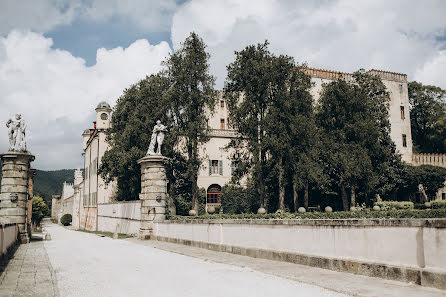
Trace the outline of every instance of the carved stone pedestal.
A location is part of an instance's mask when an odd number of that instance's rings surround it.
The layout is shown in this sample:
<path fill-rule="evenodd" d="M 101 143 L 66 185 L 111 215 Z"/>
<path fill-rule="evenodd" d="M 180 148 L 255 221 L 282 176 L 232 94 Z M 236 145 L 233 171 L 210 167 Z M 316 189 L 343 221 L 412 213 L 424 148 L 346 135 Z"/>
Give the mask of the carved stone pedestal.
<path fill-rule="evenodd" d="M 17 223 L 18 225 L 20 239 L 22 243 L 28 243 L 30 239 L 29 237 L 28 230 L 30 227 L 27 223 L 27 213 L 29 194 L 29 180 L 32 173 L 30 170 L 30 163 L 34 160 L 34 156 L 28 153 L 16 152 L 9 152 L 0 155 L 2 162 L 2 176 L 0 192 L 0 223 Z"/>
<path fill-rule="evenodd" d="M 141 166 L 141 192 L 139 197 L 141 201 L 141 222 L 139 234 L 139 239 L 149 239 L 153 233 L 153 221 L 161 221 L 165 219 L 167 194 L 167 180 L 163 162 L 167 158 L 160 155 L 148 155 L 137 161 Z"/>

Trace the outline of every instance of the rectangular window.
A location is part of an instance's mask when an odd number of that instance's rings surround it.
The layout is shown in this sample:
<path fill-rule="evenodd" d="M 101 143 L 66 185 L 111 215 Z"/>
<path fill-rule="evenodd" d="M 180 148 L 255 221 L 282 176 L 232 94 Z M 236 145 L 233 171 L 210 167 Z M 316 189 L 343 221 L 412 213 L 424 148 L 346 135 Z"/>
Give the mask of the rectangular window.
<path fill-rule="evenodd" d="M 218 175 L 223 175 L 223 165 L 222 160 L 210 160 L 209 163 L 209 175 L 220 174 Z"/>
<path fill-rule="evenodd" d="M 220 119 L 220 129 L 225 129 L 225 119 Z"/>
<path fill-rule="evenodd" d="M 403 85 L 401 84 L 399 84 L 399 90 L 401 94 L 403 91 Z"/>
<path fill-rule="evenodd" d="M 97 193 L 95 192 L 93 193 L 91 193 L 91 197 L 90 206 L 96 206 L 97 204 Z"/>
<path fill-rule="evenodd" d="M 210 174 L 218 174 L 218 160 L 211 160 L 211 169 Z"/>
<path fill-rule="evenodd" d="M 221 100 L 220 103 L 220 107 L 223 108 L 224 108 L 225 104 L 224 105 L 224 100 Z"/>
<path fill-rule="evenodd" d="M 442 200 L 446 200 L 446 193 L 442 193 Z"/>
<path fill-rule="evenodd" d="M 405 117 L 405 111 L 404 106 L 400 106 L 400 111 L 401 119 L 403 119 L 404 121 Z"/>
<path fill-rule="evenodd" d="M 407 139 L 406 134 L 403 134 L 402 137 L 402 141 L 403 147 L 407 147 Z"/>

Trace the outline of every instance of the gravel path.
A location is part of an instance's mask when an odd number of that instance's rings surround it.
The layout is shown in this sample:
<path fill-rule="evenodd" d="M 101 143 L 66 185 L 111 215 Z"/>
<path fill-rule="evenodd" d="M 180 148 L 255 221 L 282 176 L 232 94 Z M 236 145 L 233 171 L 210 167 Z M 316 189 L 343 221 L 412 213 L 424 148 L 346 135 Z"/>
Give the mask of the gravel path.
<path fill-rule="evenodd" d="M 52 240 L 44 243 L 51 263 L 56 274 L 60 297 L 77 296 L 111 297 L 156 296 L 279 296 L 348 297 L 319 287 L 259 272 L 246 268 L 203 260 L 165 251 L 123 240 L 116 240 L 91 234 L 69 230 L 57 225 L 51 224 L 46 226 L 46 230 L 52 235 Z"/>

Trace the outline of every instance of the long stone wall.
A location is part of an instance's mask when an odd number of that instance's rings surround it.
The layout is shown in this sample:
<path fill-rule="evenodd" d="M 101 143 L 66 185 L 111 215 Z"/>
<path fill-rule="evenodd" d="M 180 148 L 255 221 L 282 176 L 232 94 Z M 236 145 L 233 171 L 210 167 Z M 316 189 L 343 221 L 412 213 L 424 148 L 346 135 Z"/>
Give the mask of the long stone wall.
<path fill-rule="evenodd" d="M 118 232 L 125 234 L 138 234 L 140 226 L 141 210 L 141 200 L 135 201 L 104 204 L 98 204 L 98 230 L 100 231 L 115 232 L 118 225 Z"/>
<path fill-rule="evenodd" d="M 446 219 L 374 219 L 356 220 L 192 220 L 159 222 L 155 224 L 154 233 L 156 239 L 256 257 L 290 262 L 340 271 L 344 271 L 371 276 L 416 283 L 422 285 L 446 289 Z"/>

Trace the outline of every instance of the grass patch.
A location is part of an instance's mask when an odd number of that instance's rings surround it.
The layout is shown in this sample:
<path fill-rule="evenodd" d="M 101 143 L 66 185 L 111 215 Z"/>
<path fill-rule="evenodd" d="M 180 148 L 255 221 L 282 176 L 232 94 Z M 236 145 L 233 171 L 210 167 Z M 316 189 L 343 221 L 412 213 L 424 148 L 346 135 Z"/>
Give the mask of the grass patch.
<path fill-rule="evenodd" d="M 78 229 L 75 231 L 78 231 L 88 233 L 105 236 L 108 237 L 113 238 L 113 232 L 101 231 L 91 231 L 82 229 Z M 118 234 L 118 239 L 132 238 L 133 236 L 125 234 L 119 233 Z"/>
<path fill-rule="evenodd" d="M 408 218 L 446 218 L 446 208 L 440 209 L 411 209 L 376 211 L 368 209 L 357 211 L 341 211 L 329 213 L 323 212 L 312 212 L 300 213 L 278 212 L 261 215 L 257 214 L 221 214 L 193 216 L 171 216 L 167 219 L 174 220 L 184 220 L 207 219 L 356 219 L 379 218 L 395 218 L 399 219 Z"/>

